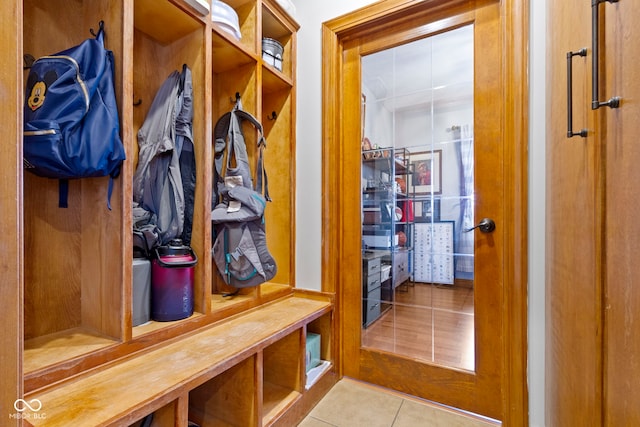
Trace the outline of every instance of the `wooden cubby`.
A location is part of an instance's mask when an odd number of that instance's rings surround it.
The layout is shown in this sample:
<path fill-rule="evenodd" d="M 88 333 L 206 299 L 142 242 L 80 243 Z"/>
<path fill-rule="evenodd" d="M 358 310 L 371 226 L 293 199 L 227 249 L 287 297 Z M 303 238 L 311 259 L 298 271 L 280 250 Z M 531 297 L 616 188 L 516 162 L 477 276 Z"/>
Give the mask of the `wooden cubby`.
<path fill-rule="evenodd" d="M 267 143 L 265 154 L 265 168 L 269 177 L 278 176 L 276 183 L 271 179 L 269 189 L 272 202 L 268 203 L 265 215 L 267 235 L 279 237 L 267 240 L 270 252 L 276 260 L 278 269 L 276 276 L 269 282 L 255 288 L 241 290 L 240 294 L 233 300 L 221 299 L 220 294 L 231 291 L 215 273 L 216 268 L 213 262 L 211 311 L 228 310 L 230 306 L 254 306 L 280 297 L 289 293 L 294 282 L 294 228 L 290 226 L 295 215 L 294 205 L 295 151 L 295 88 L 292 77 L 295 67 L 295 37 L 298 26 L 275 2 L 260 2 L 241 0 L 226 1 L 237 12 L 242 36 L 239 41 L 217 25 L 212 25 L 212 69 L 213 73 L 212 122 L 213 127 L 220 116 L 232 108 L 238 95 L 241 100 L 244 110 L 252 114 L 262 123 Z M 283 43 L 285 54 L 282 72 L 262 61 L 262 37 L 274 38 Z M 255 176 L 255 165 L 257 160 L 256 135 L 248 126 L 244 131 L 248 152 Z"/>
<path fill-rule="evenodd" d="M 157 92 L 172 72 L 181 71 L 184 65 L 188 66 L 192 75 L 193 97 L 193 138 L 196 161 L 196 188 L 192 238 L 191 245 L 198 257 L 208 254 L 207 244 L 210 248 L 210 229 L 208 218 L 209 210 L 204 209 L 205 203 L 210 200 L 205 182 L 210 182 L 210 174 L 202 160 L 207 159 L 210 154 L 210 130 L 207 113 L 209 106 L 209 89 L 207 51 L 209 29 L 205 22 L 197 16 L 190 15 L 169 1 L 136 0 L 134 4 L 132 59 L 132 93 L 127 96 L 133 105 L 131 150 L 133 156 L 137 159 L 138 142 L 137 135 L 148 113 Z M 208 298 L 210 287 L 205 279 L 211 273 L 199 262 L 195 267 L 194 288 L 194 318 L 208 313 Z M 135 327 L 132 334 L 134 337 L 186 322 L 152 322 Z M 133 178 L 137 161 L 128 163 L 128 171 Z"/>
<path fill-rule="evenodd" d="M 313 333 L 320 335 L 321 339 L 321 343 L 320 356 L 321 360 L 328 361 L 332 361 L 332 343 L 331 339 L 332 335 L 331 332 L 333 328 L 332 318 L 330 314 L 319 317 L 319 318 L 308 324 L 306 330 Z"/>
<path fill-rule="evenodd" d="M 107 207 L 108 177 L 76 180 L 70 182 L 69 209 L 58 208 L 58 182 L 22 172 L 21 160 L 4 168 L 17 176 L 23 187 L 12 190 L 7 199 L 17 201 L 21 223 L 15 227 L 16 257 L 22 279 L 14 286 L 25 307 L 15 315 L 22 333 L 18 357 L 2 353 L 3 360 L 14 358 L 23 380 L 14 391 L 3 384 L 2 394 L 46 401 L 48 419 L 32 420 L 37 424 L 72 425 L 80 415 L 85 423 L 100 425 L 139 425 L 146 414 L 154 413 L 154 426 L 183 426 L 191 419 L 204 425 L 264 426 L 285 424 L 310 408 L 335 380 L 335 372 L 325 375 L 320 386 L 305 391 L 305 341 L 307 330 L 322 334 L 322 357 L 331 360 L 333 296 L 295 289 L 295 69 L 297 25 L 274 0 L 226 0 L 238 14 L 242 36 L 239 41 L 213 23 L 209 15 L 201 16 L 184 0 L 9 0 L 0 6 L 5 17 L 8 9 L 23 11 L 12 57 L 30 54 L 37 58 L 80 44 L 104 21 L 106 47 L 114 53 L 116 93 L 122 139 L 127 156 L 113 189 L 110 211 Z M 191 245 L 200 259 L 194 270 L 194 315 L 176 322 L 150 322 L 132 327 L 132 181 L 138 161 L 138 135 L 159 88 L 173 71 L 180 71 L 185 64 L 192 72 L 194 116 L 193 129 L 197 180 Z M 265 160 L 273 202 L 268 203 L 265 217 L 269 250 L 277 261 L 278 273 L 272 281 L 225 298 L 222 293 L 232 290 L 225 286 L 210 258 L 212 228 L 210 222 L 213 169 L 212 134 L 217 119 L 232 108 L 238 92 L 245 109 L 263 123 L 267 144 Z M 284 47 L 282 71 L 262 61 L 262 37 L 277 39 Z M 256 136 L 248 127 L 245 133 L 253 168 L 257 159 Z M 78 409 L 87 394 L 102 403 L 75 411 L 68 410 L 69 401 Z M 23 96 L 15 104 L 15 118 L 21 128 Z M 23 61 L 16 61 L 16 75 L 22 71 Z M 22 135 L 17 135 L 16 146 L 22 145 Z"/>
<path fill-rule="evenodd" d="M 267 425 L 296 401 L 301 395 L 302 389 L 304 350 L 304 344 L 301 328 L 265 348 L 262 353 L 262 377 L 263 425 Z"/>
<path fill-rule="evenodd" d="M 151 424 L 152 427 L 172 427 L 186 424 L 184 421 L 184 409 L 188 403 L 188 397 L 184 396 L 174 400 L 156 410 L 137 421 L 131 424 L 130 427 L 141 427 L 146 424 L 146 416 L 151 415 L 152 419 Z"/>
<path fill-rule="evenodd" d="M 196 388 L 189 393 L 189 419 L 201 426 L 257 426 L 258 422 L 257 381 L 256 356 L 254 355 L 235 365 L 219 375 Z"/>
<path fill-rule="evenodd" d="M 125 338 L 125 313 L 122 285 L 131 269 L 125 265 L 125 248 L 130 241 L 124 230 L 129 221 L 126 215 L 130 207 L 124 205 L 125 175 L 116 180 L 111 201 L 112 211 L 107 208 L 108 178 L 95 178 L 69 181 L 69 206 L 66 210 L 58 207 L 58 180 L 42 178 L 25 171 L 23 180 L 24 262 L 24 373 L 42 373 L 43 369 L 114 345 Z M 120 18 L 124 13 L 123 5 L 113 1 L 107 11 L 99 2 L 55 0 L 44 2 L 25 0 L 23 4 L 23 53 L 37 57 L 55 53 L 78 44 L 91 36 L 90 29 L 97 29 L 101 19 L 105 22 L 106 42 L 116 57 L 116 89 L 118 100 L 122 99 L 123 76 L 122 69 L 124 22 Z M 76 13 L 67 13 L 72 8 L 76 8 Z"/>

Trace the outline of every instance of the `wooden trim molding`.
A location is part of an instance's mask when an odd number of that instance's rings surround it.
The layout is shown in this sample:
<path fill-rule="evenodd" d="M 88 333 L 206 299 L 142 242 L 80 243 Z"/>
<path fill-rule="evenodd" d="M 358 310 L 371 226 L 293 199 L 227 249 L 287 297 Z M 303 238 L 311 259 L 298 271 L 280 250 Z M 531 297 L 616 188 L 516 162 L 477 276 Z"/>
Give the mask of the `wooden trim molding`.
<path fill-rule="evenodd" d="M 511 57 L 511 61 L 505 61 L 505 112 L 504 137 L 506 141 L 514 141 L 514 144 L 506 144 L 506 163 L 514 166 L 508 169 L 513 173 L 506 190 L 513 196 L 507 198 L 513 204 L 504 208 L 512 213 L 513 226 L 509 228 L 505 244 L 505 251 L 514 255 L 506 258 L 514 263 L 505 265 L 506 282 L 512 286 L 505 286 L 503 298 L 505 302 L 503 328 L 504 345 L 503 350 L 505 367 L 503 374 L 503 411 L 504 415 L 503 426 L 528 426 L 528 389 L 527 385 L 528 325 L 527 290 L 528 278 L 528 174 L 529 84 L 529 0 L 510 0 L 503 3 L 504 14 L 505 18 L 503 40 L 505 54 Z"/>
<path fill-rule="evenodd" d="M 452 0 L 383 0 L 323 24 L 322 32 L 323 52 L 323 72 L 322 77 L 323 111 L 322 120 L 323 142 L 322 153 L 323 159 L 322 176 L 323 180 L 322 209 L 323 220 L 322 239 L 323 291 L 335 293 L 337 348 L 336 366 L 340 376 L 354 374 L 345 371 L 344 350 L 354 345 L 352 333 L 345 324 L 346 309 L 343 305 L 345 290 L 341 283 L 353 273 L 347 271 L 345 258 L 349 253 L 343 245 L 343 237 L 349 226 L 341 211 L 350 208 L 349 191 L 343 178 L 346 172 L 342 158 L 346 124 L 341 87 L 345 47 L 390 22 L 406 23 L 421 14 L 434 14 L 453 8 L 462 12 L 486 4 L 500 3 L 502 20 L 501 37 L 502 48 L 508 60 L 504 61 L 503 138 L 513 144 L 506 144 L 505 161 L 508 171 L 509 184 L 504 187 L 509 202 L 504 210 L 512 213 L 505 236 L 505 253 L 510 254 L 504 267 L 505 286 L 502 297 L 503 348 L 501 420 L 504 426 L 528 426 L 527 349 L 527 291 L 528 255 L 527 251 L 528 165 L 528 62 L 529 0 L 478 0 L 474 1 Z"/>
<path fill-rule="evenodd" d="M 23 330 L 23 290 L 24 274 L 22 269 L 24 240 L 22 230 L 22 184 L 23 164 L 21 146 L 23 123 L 22 117 L 23 105 L 22 14 L 21 1 L 5 0 L 0 7 L 0 16 L 3 23 L 3 34 L 0 38 L 0 50 L 3 54 L 0 60 L 0 92 L 2 96 L 0 107 L 0 125 L 7 143 L 3 145 L 2 165 L 0 172 L 3 188 L 0 194 L 0 213 L 2 217 L 0 224 L 0 232 L 2 236 L 2 255 L 4 259 L 0 268 L 3 280 L 0 290 L 0 300 L 5 304 L 0 317 L 3 327 L 3 332 L 0 337 L 1 360 L 0 367 L 0 413 L 4 420 L 3 425 L 22 425 L 18 417 L 8 418 L 15 413 L 14 402 L 23 397 L 22 364 Z"/>

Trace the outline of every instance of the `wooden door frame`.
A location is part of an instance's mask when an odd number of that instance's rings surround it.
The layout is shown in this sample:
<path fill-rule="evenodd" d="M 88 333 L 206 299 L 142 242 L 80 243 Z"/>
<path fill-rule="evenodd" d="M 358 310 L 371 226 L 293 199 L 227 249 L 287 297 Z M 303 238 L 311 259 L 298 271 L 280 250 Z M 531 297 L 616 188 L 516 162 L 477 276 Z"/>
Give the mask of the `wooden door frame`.
<path fill-rule="evenodd" d="M 529 0 L 501 0 L 500 4 L 502 15 L 501 41 L 505 59 L 501 73 L 505 83 L 503 94 L 504 118 L 502 138 L 505 142 L 505 212 L 512 212 L 512 219 L 505 224 L 505 253 L 510 254 L 504 266 L 504 279 L 502 317 L 503 333 L 502 360 L 502 385 L 501 420 L 505 426 L 528 426 L 527 348 L 528 204 L 528 62 Z M 322 32 L 323 52 L 323 116 L 322 178 L 323 182 L 323 220 L 322 239 L 323 291 L 336 293 L 336 363 L 339 376 L 344 375 L 344 362 L 342 356 L 346 340 L 352 339 L 353 333 L 343 319 L 346 308 L 342 302 L 348 288 L 339 284 L 356 280 L 360 273 L 352 267 L 360 264 L 360 259 L 353 259 L 354 251 L 344 247 L 345 242 L 353 241 L 349 236 L 360 231 L 351 229 L 344 216 L 360 209 L 356 201 L 349 199 L 347 187 L 354 184 L 344 180 L 344 126 L 355 118 L 345 107 L 342 97 L 343 54 L 345 43 L 374 31 L 382 25 L 402 23 L 415 18 L 418 14 L 431 13 L 435 10 L 458 6 L 497 2 L 497 0 L 383 0 L 323 24 Z"/>
<path fill-rule="evenodd" d="M 3 219 L 0 226 L 3 244 L 2 254 L 4 261 L 1 268 L 3 283 L 0 287 L 0 299 L 5 305 L 0 316 L 0 321 L 4 326 L 0 342 L 0 377 L 4 379 L 0 385 L 0 414 L 4 417 L 17 414 L 13 403 L 19 398 L 23 398 L 23 368 L 22 364 L 23 342 L 23 286 L 24 282 L 23 261 L 24 240 L 22 231 L 23 227 L 22 184 L 23 171 L 22 144 L 23 120 L 23 34 L 22 1 L 4 1 L 0 7 L 0 16 L 4 25 L 3 35 L 0 39 L 0 50 L 3 54 L 0 88 L 3 94 L 3 101 L 0 107 L 0 122 L 5 139 L 10 142 L 3 145 L 3 155 L 1 161 L 0 176 L 4 185 L 0 195 L 0 212 Z M 7 425 L 22 426 L 22 421 L 17 418 L 5 418 Z"/>

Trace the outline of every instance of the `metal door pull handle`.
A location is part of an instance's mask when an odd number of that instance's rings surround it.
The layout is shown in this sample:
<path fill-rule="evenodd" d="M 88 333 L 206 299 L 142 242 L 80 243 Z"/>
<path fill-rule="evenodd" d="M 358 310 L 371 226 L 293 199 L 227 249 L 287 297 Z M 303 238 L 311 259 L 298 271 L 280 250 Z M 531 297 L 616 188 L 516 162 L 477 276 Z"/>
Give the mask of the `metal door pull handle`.
<path fill-rule="evenodd" d="M 612 108 L 618 108 L 620 105 L 620 97 L 615 96 L 606 101 L 603 102 L 599 100 L 599 25 L 599 4 L 606 2 L 613 3 L 617 3 L 619 0 L 592 0 L 592 102 L 591 109 L 595 110 L 601 107 L 606 106 Z"/>
<path fill-rule="evenodd" d="M 583 48 L 578 51 L 573 51 L 567 52 L 566 59 L 567 57 L 567 130 L 567 138 L 571 138 L 575 136 L 579 136 L 585 138 L 587 137 L 588 133 L 587 129 L 584 128 L 577 132 L 573 132 L 572 104 L 572 60 L 574 56 L 579 56 L 583 57 L 587 55 L 587 48 Z"/>

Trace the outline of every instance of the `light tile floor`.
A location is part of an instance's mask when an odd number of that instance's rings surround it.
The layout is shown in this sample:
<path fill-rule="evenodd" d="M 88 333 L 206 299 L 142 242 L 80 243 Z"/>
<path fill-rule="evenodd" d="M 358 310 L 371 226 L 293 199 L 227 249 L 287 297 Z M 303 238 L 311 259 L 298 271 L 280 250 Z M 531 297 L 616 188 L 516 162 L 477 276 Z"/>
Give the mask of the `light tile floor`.
<path fill-rule="evenodd" d="M 299 425 L 301 427 L 479 427 L 495 427 L 501 425 L 482 418 L 467 415 L 436 405 L 375 386 L 350 379 L 344 378 L 336 384 Z"/>

